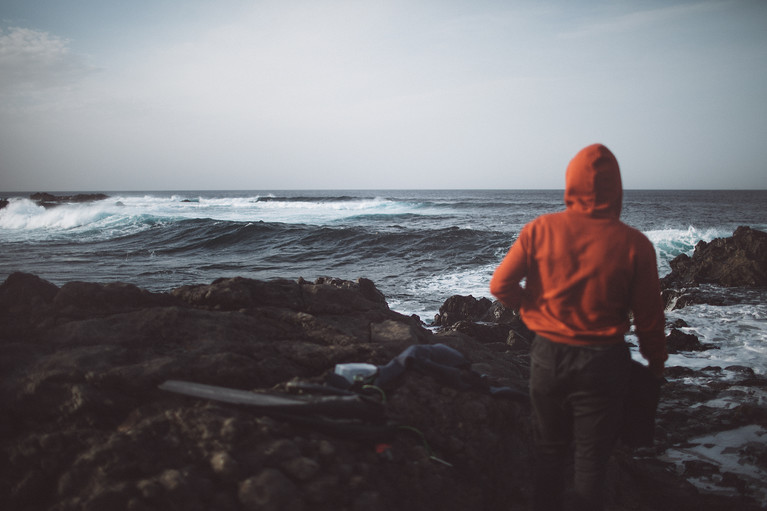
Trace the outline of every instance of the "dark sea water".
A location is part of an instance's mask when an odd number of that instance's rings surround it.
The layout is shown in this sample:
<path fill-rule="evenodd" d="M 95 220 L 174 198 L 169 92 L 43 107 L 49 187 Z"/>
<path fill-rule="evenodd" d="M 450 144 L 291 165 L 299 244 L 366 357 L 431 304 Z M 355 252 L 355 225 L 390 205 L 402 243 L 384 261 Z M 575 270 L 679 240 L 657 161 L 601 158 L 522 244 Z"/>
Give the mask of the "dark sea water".
<path fill-rule="evenodd" d="M 418 314 L 427 324 L 447 297 L 454 294 L 488 296 L 489 278 L 523 225 L 540 214 L 563 209 L 563 191 L 467 190 L 429 191 L 416 190 L 344 191 L 210 191 L 110 193 L 107 200 L 44 209 L 28 199 L 28 194 L 0 194 L 11 201 L 0 212 L 0 279 L 15 271 L 31 272 L 59 285 L 75 280 L 102 282 L 125 281 L 153 291 L 167 291 L 185 284 L 208 283 L 219 277 L 239 276 L 263 279 L 332 276 L 352 280 L 362 276 L 371 279 L 386 296 L 391 308 L 406 314 Z M 624 196 L 623 221 L 643 231 L 656 246 L 661 276 L 669 272 L 669 261 L 681 253 L 691 254 L 698 241 L 730 236 L 740 224 L 767 231 L 767 191 L 627 191 Z M 693 306 L 669 313 L 669 318 L 682 317 L 701 341 L 717 343 L 722 349 L 669 362 L 693 366 L 743 364 L 767 374 L 767 310 L 765 290 L 748 291 L 722 290 L 739 295 L 737 306 Z"/>

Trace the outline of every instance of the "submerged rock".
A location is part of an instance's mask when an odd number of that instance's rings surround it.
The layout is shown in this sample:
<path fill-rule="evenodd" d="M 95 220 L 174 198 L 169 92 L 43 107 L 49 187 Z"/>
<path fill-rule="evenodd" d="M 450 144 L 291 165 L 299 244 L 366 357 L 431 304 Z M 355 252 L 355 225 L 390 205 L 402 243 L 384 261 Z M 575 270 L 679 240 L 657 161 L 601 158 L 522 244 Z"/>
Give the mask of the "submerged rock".
<path fill-rule="evenodd" d="M 672 328 L 669 334 L 666 338 L 668 353 L 673 354 L 689 351 L 704 351 L 719 348 L 714 345 L 709 343 L 704 343 L 700 342 L 697 336 L 693 334 L 686 333 L 676 328 Z"/>

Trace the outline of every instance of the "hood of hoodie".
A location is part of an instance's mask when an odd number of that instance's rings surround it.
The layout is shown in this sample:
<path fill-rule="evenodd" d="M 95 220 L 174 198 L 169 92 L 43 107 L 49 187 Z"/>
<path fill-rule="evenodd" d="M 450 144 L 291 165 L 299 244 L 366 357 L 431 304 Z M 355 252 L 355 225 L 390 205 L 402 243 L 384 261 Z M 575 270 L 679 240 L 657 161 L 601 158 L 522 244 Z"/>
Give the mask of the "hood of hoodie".
<path fill-rule="evenodd" d="M 568 210 L 585 214 L 595 217 L 606 217 L 619 218 L 622 206 L 622 184 L 618 162 L 612 152 L 602 144 L 593 144 L 579 151 L 569 164 L 566 171 L 565 202 Z"/>

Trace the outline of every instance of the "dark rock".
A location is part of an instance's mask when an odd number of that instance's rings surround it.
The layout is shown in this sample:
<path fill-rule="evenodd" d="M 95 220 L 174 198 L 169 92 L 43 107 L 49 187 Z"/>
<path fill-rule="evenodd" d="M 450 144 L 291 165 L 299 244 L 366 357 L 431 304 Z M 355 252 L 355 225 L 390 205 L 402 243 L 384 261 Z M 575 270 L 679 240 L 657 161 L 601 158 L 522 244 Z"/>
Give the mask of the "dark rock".
<path fill-rule="evenodd" d="M 192 306 L 215 310 L 233 311 L 266 305 L 280 308 L 301 309 L 303 305 L 300 286 L 295 282 L 287 280 L 275 280 L 270 283 L 237 277 L 228 279 L 218 279 L 209 285 L 191 285 L 183 286 L 172 291 L 172 295 Z"/>
<path fill-rule="evenodd" d="M 270 389 L 300 377 L 314 382 L 331 372 L 336 363 L 357 361 L 385 364 L 410 344 L 437 340 L 414 319 L 389 310 L 382 294 L 367 280 L 320 279 L 316 283 L 283 281 L 262 282 L 245 279 L 220 279 L 209 285 L 182 287 L 169 294 L 150 293 L 130 285 L 70 282 L 59 288 L 32 275 L 14 274 L 0 286 L 0 329 L 4 355 L 0 364 L 0 406 L 5 413 L 0 432 L 0 451 L 7 462 L 0 469 L 0 501 L 9 503 L 6 509 L 135 508 L 158 509 L 209 509 L 222 502 L 237 506 L 280 509 L 324 506 L 335 509 L 370 500 L 388 508 L 413 509 L 408 499 L 428 504 L 429 495 L 405 469 L 428 438 L 429 446 L 452 460 L 461 459 L 492 475 L 487 491 L 505 493 L 505 482 L 519 468 L 486 467 L 475 451 L 488 437 L 496 448 L 508 424 L 498 419 L 474 430 L 450 427 L 467 420 L 465 406 L 454 408 L 453 403 L 472 403 L 477 394 L 450 392 L 421 374 L 387 398 L 397 417 L 421 431 L 424 437 L 405 432 L 391 439 L 397 463 L 378 459 L 369 444 L 330 437 L 291 423 L 252 415 L 248 410 L 160 392 L 156 385 L 168 379 L 184 379 L 242 389 Z M 451 476 L 440 480 L 451 489 L 440 502 L 448 504 L 452 497 L 472 507 L 473 485 Z M 524 424 L 524 415 L 518 404 L 503 401 L 493 405 L 494 413 Z M 425 477 L 439 464 L 424 457 L 416 466 Z M 530 450 L 509 448 L 524 466 Z M 527 484 L 525 477 L 516 477 L 516 493 Z M 508 439 L 516 446 L 525 436 Z M 488 395 L 483 410 L 495 401 Z"/>
<path fill-rule="evenodd" d="M 63 285 L 58 291 L 53 300 L 54 307 L 63 312 L 68 311 L 84 316 L 112 314 L 157 306 L 169 306 L 179 303 L 168 295 L 160 293 L 151 293 L 134 285 L 119 282 L 102 284 L 85 282 L 70 282 Z"/>
<path fill-rule="evenodd" d="M 647 509 L 657 510 L 680 511 L 718 510 L 725 511 L 726 507 L 711 506 L 712 502 L 708 495 L 705 501 L 705 505 L 698 507 L 702 504 L 698 491 L 688 482 L 677 477 L 675 467 L 671 464 L 662 462 L 656 459 L 646 459 L 640 461 L 630 456 L 619 456 L 624 453 L 619 451 L 619 455 L 615 457 L 620 471 L 614 470 L 622 476 L 615 484 L 615 492 L 626 500 L 631 500 L 630 495 L 642 495 L 646 500 Z M 617 507 L 614 509 L 632 509 L 629 507 Z"/>
<path fill-rule="evenodd" d="M 211 467 L 216 474 L 225 480 L 231 481 L 235 479 L 239 474 L 241 472 L 239 464 L 233 456 L 229 452 L 223 451 L 214 453 L 210 460 Z"/>
<path fill-rule="evenodd" d="M 10 275 L 0 289 L 0 318 L 4 319 L 0 334 L 0 341 L 4 339 L 13 339 L 25 335 L 30 329 L 34 329 L 51 321 L 50 311 L 52 307 L 52 303 L 59 290 L 57 286 L 34 275 L 17 272 Z"/>
<path fill-rule="evenodd" d="M 748 462 L 757 466 L 762 470 L 767 470 L 767 445 L 760 442 L 748 442 L 741 450 L 741 461 Z"/>
<path fill-rule="evenodd" d="M 529 331 L 522 335 L 518 330 L 510 330 L 505 343 L 514 351 L 520 351 L 529 352 L 534 335 Z"/>
<path fill-rule="evenodd" d="M 448 298 L 440 308 L 438 313 L 434 319 L 434 325 L 439 326 L 450 326 L 462 320 L 477 321 L 481 319 L 488 311 L 492 305 L 492 301 L 486 298 L 477 299 L 470 295 L 468 296 L 455 295 Z"/>
<path fill-rule="evenodd" d="M 688 448 L 696 446 L 690 440 L 751 425 L 763 425 L 767 419 L 767 408 L 758 399 L 747 404 L 748 394 L 743 388 L 754 388 L 763 389 L 767 387 L 767 378 L 760 376 L 754 377 L 738 368 L 709 368 L 698 371 L 689 368 L 671 367 L 666 370 L 666 382 L 663 387 L 661 401 L 656 422 L 657 428 L 655 452 L 673 451 L 690 452 Z M 749 468 L 739 474 L 728 472 L 711 458 L 682 456 L 676 467 L 676 471 L 685 471 L 687 476 L 707 481 L 711 488 L 721 488 L 706 496 L 706 503 L 700 509 L 724 510 L 743 505 L 753 509 L 763 509 L 763 505 L 753 501 L 754 490 L 763 491 L 763 486 L 748 475 Z M 762 443 L 752 452 L 753 443 L 746 443 L 741 446 L 724 450 L 728 455 L 737 457 L 732 461 L 737 465 L 759 467 L 762 460 L 752 454 L 764 451 Z M 731 494 L 734 487 L 737 495 L 729 497 L 718 497 L 715 493 Z M 723 402 L 729 402 L 730 406 L 722 406 Z"/>
<path fill-rule="evenodd" d="M 690 326 L 686 321 L 680 318 L 678 318 L 673 321 L 668 323 L 667 322 L 667 326 L 671 328 L 685 328 Z"/>
<path fill-rule="evenodd" d="M 313 284 L 301 283 L 301 289 L 307 312 L 332 314 L 337 313 L 344 313 L 350 310 L 377 310 L 383 313 L 389 313 L 388 305 L 383 294 L 378 290 L 369 279 L 359 279 L 356 283 L 339 279 L 327 278 L 319 278 Z"/>
<path fill-rule="evenodd" d="M 337 363 L 362 362 L 384 365 L 412 344 L 441 342 L 463 353 L 491 385 L 525 387 L 530 372 L 527 340 L 516 313 L 495 308 L 481 300 L 457 300 L 455 311 L 475 320 L 461 319 L 435 334 L 414 318 L 392 312 L 372 282 L 319 279 L 315 282 L 278 280 L 220 279 L 208 285 L 181 287 L 170 293 L 151 293 L 128 284 L 67 283 L 60 288 L 29 274 L 13 274 L 0 287 L 0 409 L 4 410 L 0 428 L 0 503 L 8 510 L 141 509 L 289 509 L 448 510 L 525 508 L 528 502 L 532 456 L 529 410 L 526 404 L 478 392 L 453 389 L 423 373 L 408 370 L 386 394 L 386 417 L 405 426 L 382 440 L 360 441 L 278 416 L 263 416 L 248 408 L 159 391 L 157 385 L 168 379 L 182 379 L 240 389 L 286 393 L 290 382 L 323 383 Z M 617 452 L 609 503 L 616 509 L 699 509 L 713 509 L 673 471 L 660 470 L 626 452 Z M 690 406 L 739 389 L 715 384 L 701 388 L 670 381 L 668 403 L 658 416 L 664 432 L 661 447 L 707 432 L 727 421 L 733 425 L 764 420 L 764 408 L 759 405 L 717 412 Z M 732 385 L 761 385 L 762 378 L 733 368 Z M 742 456 L 760 460 L 763 452 L 753 447 Z M 738 509 L 756 509 L 747 501 L 738 501 Z M 714 378 L 713 372 L 698 372 L 690 376 Z M 737 475 L 728 477 L 729 484 L 740 485 Z"/>
<path fill-rule="evenodd" d="M 487 322 L 495 324 L 507 326 L 509 330 L 506 342 L 511 346 L 517 344 L 529 346 L 536 334 L 528 329 L 521 317 L 518 310 L 508 309 L 499 301 L 495 301 L 487 311 L 480 319 L 481 322 Z"/>
<path fill-rule="evenodd" d="M 738 373 L 745 376 L 752 377 L 756 376 L 754 371 L 752 368 L 738 365 L 729 366 L 725 367 L 725 370 Z"/>
<path fill-rule="evenodd" d="M 487 310 L 483 316 L 479 318 L 479 321 L 496 323 L 501 324 L 514 324 L 520 322 L 519 312 L 505 307 L 500 301 L 496 300 L 492 304 Z"/>
<path fill-rule="evenodd" d="M 452 324 L 444 329 L 463 333 L 473 338 L 485 343 L 492 343 L 505 342 L 509 335 L 510 329 L 507 325 L 487 324 L 476 323 L 471 321 L 462 320 Z"/>
<path fill-rule="evenodd" d="M 0 209 L 3 209 L 8 206 L 9 202 L 7 199 L 0 199 Z"/>
<path fill-rule="evenodd" d="M 98 193 L 67 195 L 59 196 L 44 192 L 39 192 L 30 195 L 30 199 L 37 202 L 40 205 L 47 208 L 56 206 L 67 203 L 75 203 L 92 202 L 109 198 L 109 196 L 104 194 Z"/>
<path fill-rule="evenodd" d="M 0 289 L 0 308 L 6 310 L 13 307 L 21 307 L 29 309 L 37 307 L 45 307 L 46 304 L 50 304 L 58 293 L 59 289 L 57 286 L 34 275 L 18 272 L 10 274 Z"/>
<path fill-rule="evenodd" d="M 689 305 L 703 304 L 719 306 L 733 305 L 739 303 L 739 299 L 736 293 L 731 292 L 727 293 L 723 292 L 722 288 L 704 284 L 699 287 L 673 289 L 669 288 L 662 291 L 662 295 L 666 310 L 675 310 L 680 309 Z"/>
<path fill-rule="evenodd" d="M 518 351 L 528 351 L 535 334 L 527 328 L 520 316 L 518 311 L 506 308 L 500 301 L 491 302 L 485 298 L 478 300 L 471 295 L 467 296 L 454 295 L 447 299 L 441 307 L 439 314 L 435 316 L 434 325 L 441 326 L 440 331 L 451 331 L 463 333 L 483 343 L 490 344 L 503 343 L 513 350 Z"/>
<path fill-rule="evenodd" d="M 719 348 L 714 345 L 700 342 L 697 336 L 683 332 L 677 328 L 673 328 L 666 338 L 667 349 L 669 353 L 674 354 L 687 351 L 704 351 Z"/>
<path fill-rule="evenodd" d="M 670 262 L 672 272 L 662 279 L 662 288 L 675 288 L 710 283 L 726 287 L 745 286 L 767 286 L 767 233 L 742 226 L 736 229 L 731 238 L 719 238 L 707 243 L 701 240 L 696 246 L 692 257 L 682 253 Z"/>
<path fill-rule="evenodd" d="M 693 376 L 697 374 L 695 370 L 687 367 L 677 366 L 673 366 L 665 368 L 665 377 L 670 378 L 677 379 L 686 377 Z"/>
<path fill-rule="evenodd" d="M 52 194 L 45 192 L 38 192 L 30 195 L 30 199 L 34 201 L 45 201 L 50 202 L 55 201 L 59 198 Z"/>
<path fill-rule="evenodd" d="M 249 478 L 240 483 L 238 492 L 240 502 L 245 510 L 264 511 L 280 511 L 284 510 L 299 511 L 305 508 L 304 503 L 300 500 L 297 487 L 286 476 L 276 469 L 268 468 L 255 476 Z"/>

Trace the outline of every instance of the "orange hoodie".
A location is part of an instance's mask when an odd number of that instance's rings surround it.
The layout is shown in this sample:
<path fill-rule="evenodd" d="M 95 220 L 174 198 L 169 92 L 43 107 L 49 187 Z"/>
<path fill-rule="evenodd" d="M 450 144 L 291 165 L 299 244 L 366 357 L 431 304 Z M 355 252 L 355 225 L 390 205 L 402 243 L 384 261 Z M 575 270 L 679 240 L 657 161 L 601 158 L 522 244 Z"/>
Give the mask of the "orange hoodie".
<path fill-rule="evenodd" d="M 664 333 L 665 321 L 656 263 L 655 251 L 650 241 L 639 231 L 619 221 L 622 204 L 622 185 L 618 163 L 613 154 L 603 145 L 595 144 L 580 151 L 568 165 L 566 176 L 565 211 L 541 216 L 526 225 L 492 277 L 489 291 L 507 306 L 518 309 L 528 328 L 552 341 L 574 345 L 595 345 L 619 343 L 630 327 L 629 316 L 632 313 L 641 353 L 651 364 L 663 363 L 667 357 Z M 524 287 L 519 283 L 526 278 Z"/>

